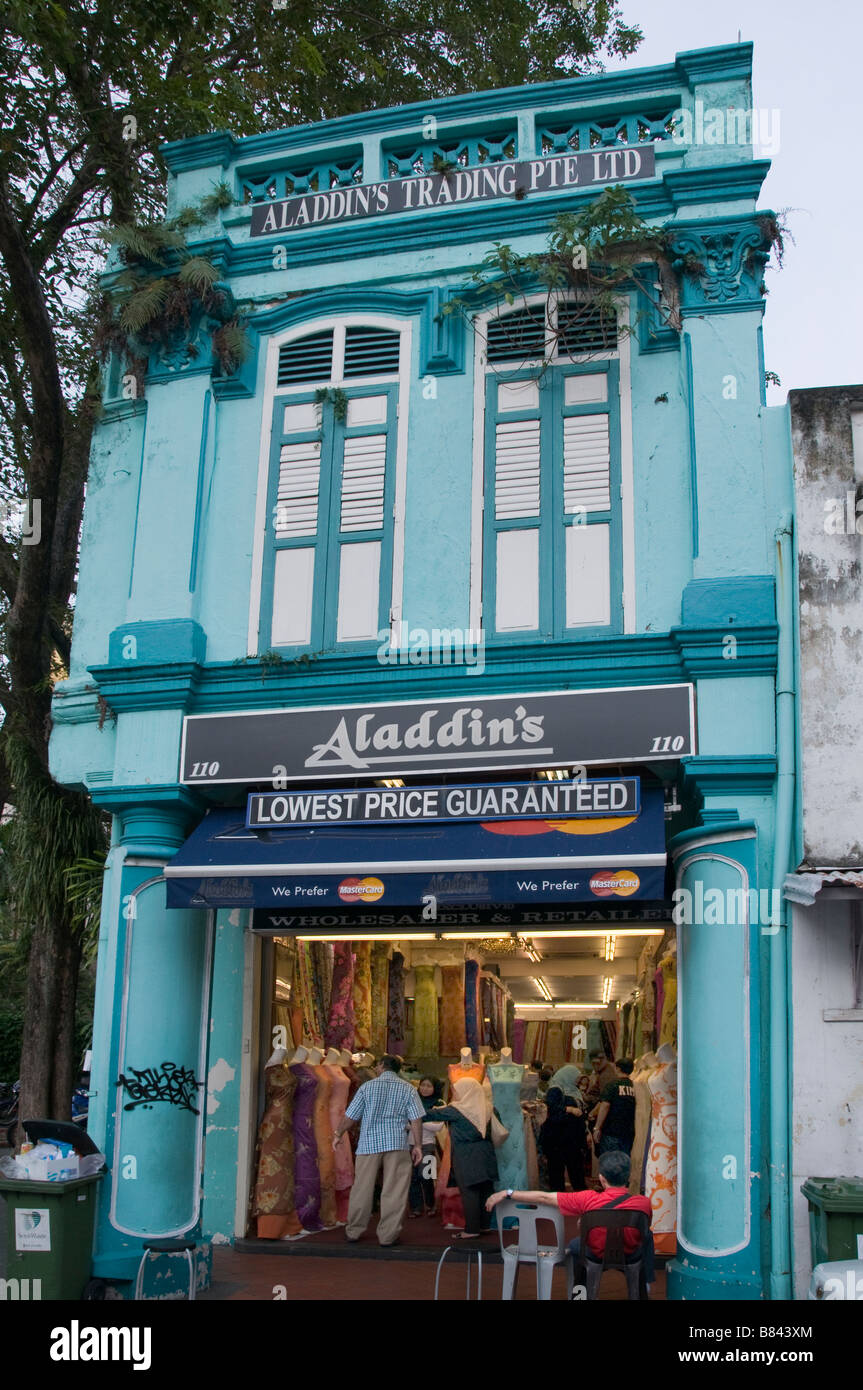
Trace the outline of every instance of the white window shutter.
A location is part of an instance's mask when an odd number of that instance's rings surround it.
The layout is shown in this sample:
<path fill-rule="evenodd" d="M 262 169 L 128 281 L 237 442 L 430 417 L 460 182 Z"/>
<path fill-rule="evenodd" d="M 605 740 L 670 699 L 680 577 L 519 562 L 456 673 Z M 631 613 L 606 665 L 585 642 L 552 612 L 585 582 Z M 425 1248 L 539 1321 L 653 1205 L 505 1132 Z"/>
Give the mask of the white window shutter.
<path fill-rule="evenodd" d="M 297 443 L 284 444 L 280 450 L 279 477 L 275 523 L 277 540 L 301 537 L 313 537 L 317 535 L 321 454 L 321 442 L 310 440 Z"/>
<path fill-rule="evenodd" d="M 387 439 L 386 434 L 347 437 L 344 442 L 340 528 L 342 532 L 374 530 L 383 527 Z"/>
<path fill-rule="evenodd" d="M 571 416 L 564 418 L 564 510 L 569 515 L 581 509 L 588 511 L 606 511 L 610 509 L 610 465 L 609 420 L 606 414 Z"/>
<path fill-rule="evenodd" d="M 497 520 L 538 517 L 540 508 L 540 420 L 502 421 L 497 424 L 495 442 L 495 516 Z"/>

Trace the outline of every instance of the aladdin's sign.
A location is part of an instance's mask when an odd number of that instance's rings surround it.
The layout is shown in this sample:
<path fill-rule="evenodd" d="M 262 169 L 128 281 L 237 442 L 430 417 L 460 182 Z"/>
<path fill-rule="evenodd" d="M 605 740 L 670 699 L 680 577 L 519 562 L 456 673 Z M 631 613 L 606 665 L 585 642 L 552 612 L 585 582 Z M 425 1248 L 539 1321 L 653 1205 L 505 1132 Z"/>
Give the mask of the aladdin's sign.
<path fill-rule="evenodd" d="M 521 162 L 509 161 L 341 188 L 252 205 L 251 237 L 275 235 L 294 229 L 356 220 L 381 214 L 423 210 L 508 196 L 520 199 L 532 193 L 646 180 L 656 176 L 653 143 L 561 155 Z"/>
<path fill-rule="evenodd" d="M 291 781 L 362 779 L 389 776 L 615 763 L 620 764 L 675 759 L 695 753 L 694 688 L 689 684 L 584 691 L 401 702 L 387 704 L 286 709 L 234 714 L 194 715 L 184 718 L 180 781 L 188 785 L 266 783 L 280 791 Z"/>

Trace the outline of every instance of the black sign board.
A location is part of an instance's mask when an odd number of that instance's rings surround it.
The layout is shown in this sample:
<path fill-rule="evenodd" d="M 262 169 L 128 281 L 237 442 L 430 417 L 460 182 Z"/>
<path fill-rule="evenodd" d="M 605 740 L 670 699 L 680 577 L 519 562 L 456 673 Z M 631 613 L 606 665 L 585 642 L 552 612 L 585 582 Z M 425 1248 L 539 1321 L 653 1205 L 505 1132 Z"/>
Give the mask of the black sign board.
<path fill-rule="evenodd" d="M 188 785 L 251 784 L 266 783 L 280 791 L 291 781 L 360 779 L 422 774 L 645 762 L 676 759 L 695 753 L 694 688 L 691 684 L 669 685 L 415 701 L 366 705 L 309 707 L 239 713 L 194 715 L 185 717 L 179 781 Z"/>
<path fill-rule="evenodd" d="M 637 815 L 640 809 L 639 778 L 628 779 L 502 783 L 474 785 L 414 787 L 393 789 L 365 788 L 350 791 L 316 790 L 252 793 L 248 799 L 246 823 L 248 828 L 305 827 L 321 824 L 347 824 L 406 823 L 435 821 L 544 819 L 548 817 L 601 818 Z"/>
<path fill-rule="evenodd" d="M 279 235 L 291 230 L 355 221 L 383 214 L 427 210 L 509 196 L 522 198 L 532 193 L 634 182 L 656 176 L 653 143 L 635 146 L 610 148 L 539 158 L 529 161 L 507 161 L 352 186 L 253 204 L 250 237 Z"/>
<path fill-rule="evenodd" d="M 608 902 L 585 903 L 564 907 L 547 907 L 532 905 L 487 905 L 469 908 L 439 907 L 433 920 L 423 915 L 422 908 L 381 911 L 366 911 L 353 908 L 342 912 L 327 911 L 255 910 L 252 915 L 252 931 L 268 935 L 318 935 L 397 936 L 418 933 L 436 934 L 489 928 L 489 935 L 501 935 L 515 931 L 522 935 L 552 935 L 556 932 L 603 930 L 607 923 L 609 929 L 642 926 L 649 929 L 671 921 L 672 904 L 657 900 L 625 906 Z"/>

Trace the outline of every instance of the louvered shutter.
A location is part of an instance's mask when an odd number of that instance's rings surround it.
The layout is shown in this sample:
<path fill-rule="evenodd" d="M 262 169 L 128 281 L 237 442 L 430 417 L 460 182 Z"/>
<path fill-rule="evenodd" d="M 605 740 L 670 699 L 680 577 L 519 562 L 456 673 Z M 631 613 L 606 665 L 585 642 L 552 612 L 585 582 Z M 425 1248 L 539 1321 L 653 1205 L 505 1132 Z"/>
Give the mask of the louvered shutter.
<path fill-rule="evenodd" d="M 281 445 L 275 523 L 277 540 L 317 536 L 319 501 L 321 458 L 321 443 L 319 439 Z"/>
<path fill-rule="evenodd" d="M 564 512 L 571 514 L 583 509 L 587 511 L 608 511 L 610 507 L 610 452 L 608 415 L 572 415 L 564 419 L 563 446 Z"/>
<path fill-rule="evenodd" d="M 496 424 L 494 474 L 495 516 L 499 520 L 538 516 L 540 509 L 540 463 L 541 459 L 540 420 L 514 422 L 501 421 Z"/>
<path fill-rule="evenodd" d="M 341 642 L 377 639 L 381 624 L 381 579 L 388 566 L 388 545 L 387 510 L 392 511 L 391 485 L 394 468 L 396 412 L 396 391 L 394 387 L 386 390 L 353 395 L 348 403 L 346 420 L 337 432 L 334 463 L 337 469 L 338 586 L 335 639 Z"/>

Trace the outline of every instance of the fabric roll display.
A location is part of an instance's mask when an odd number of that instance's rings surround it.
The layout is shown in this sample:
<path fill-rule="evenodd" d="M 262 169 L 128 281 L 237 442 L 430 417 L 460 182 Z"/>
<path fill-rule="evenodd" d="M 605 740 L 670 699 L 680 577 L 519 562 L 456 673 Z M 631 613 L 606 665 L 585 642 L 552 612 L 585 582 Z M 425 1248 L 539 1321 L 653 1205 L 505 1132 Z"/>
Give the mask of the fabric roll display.
<path fill-rule="evenodd" d="M 370 1047 L 372 1026 L 371 969 L 371 942 L 366 942 L 353 942 L 354 958 L 353 997 L 355 1026 L 354 1033 L 354 1046 L 356 1051 L 366 1050 Z"/>
<path fill-rule="evenodd" d="M 325 942 L 311 942 L 311 957 L 315 994 L 316 1010 L 325 1034 L 328 1021 L 331 1003 L 334 963 L 334 950 L 333 943 Z"/>
<path fill-rule="evenodd" d="M 405 1010 L 404 956 L 399 951 L 394 951 L 389 965 L 388 999 L 387 1032 L 388 1032 L 387 1051 L 401 1056 L 405 1050 L 405 1037 L 406 1033 Z"/>
<path fill-rule="evenodd" d="M 354 969 L 351 942 L 337 942 L 334 946 L 334 955 L 331 999 L 325 1041 L 327 1047 L 352 1049 L 355 1028 L 354 1015 L 353 990 Z"/>
<path fill-rule="evenodd" d="M 464 970 L 462 966 L 452 965 L 441 967 L 442 987 L 440 1014 L 440 1055 L 444 1057 L 455 1056 L 461 1047 L 466 1045 L 465 1015 Z"/>
<path fill-rule="evenodd" d="M 466 1045 L 476 1051 L 481 1044 L 481 1020 L 479 990 L 479 963 L 475 960 L 467 959 L 464 968 L 464 998 Z"/>
<path fill-rule="evenodd" d="M 439 1052 L 438 1003 L 434 977 L 435 967 L 430 965 L 417 965 L 414 970 L 415 983 L 414 988 L 414 1019 L 412 1056 L 423 1059 L 437 1057 Z"/>
<path fill-rule="evenodd" d="M 320 1016 L 314 969 L 314 962 L 311 950 L 312 943 L 300 941 L 298 945 L 297 962 L 297 978 L 300 1004 L 302 1010 L 304 1039 L 310 1040 L 314 1046 L 324 1047 L 325 1020 Z"/>
<path fill-rule="evenodd" d="M 385 943 L 373 943 L 371 962 L 371 989 L 372 1013 L 370 1050 L 377 1057 L 381 1056 L 387 1049 L 388 978 L 389 974 L 389 944 Z"/>
<path fill-rule="evenodd" d="M 348 1135 L 344 1133 L 334 1151 L 334 1183 L 337 1221 L 344 1223 L 347 1219 L 349 1193 L 354 1177 L 354 1163 Z M 348 1102 L 350 1086 L 349 1077 L 341 1067 L 325 1065 L 324 1069 L 331 1079 L 331 1087 L 329 1101 L 329 1115 L 332 1135 L 343 1120 Z"/>
<path fill-rule="evenodd" d="M 514 1061 L 521 1063 L 525 1060 L 525 1046 L 526 1022 L 522 1019 L 518 1019 L 513 1022 L 511 1047 L 512 1048 Z"/>

